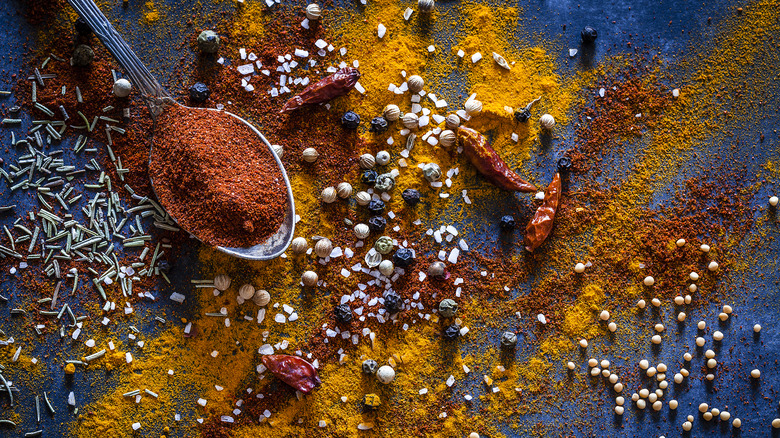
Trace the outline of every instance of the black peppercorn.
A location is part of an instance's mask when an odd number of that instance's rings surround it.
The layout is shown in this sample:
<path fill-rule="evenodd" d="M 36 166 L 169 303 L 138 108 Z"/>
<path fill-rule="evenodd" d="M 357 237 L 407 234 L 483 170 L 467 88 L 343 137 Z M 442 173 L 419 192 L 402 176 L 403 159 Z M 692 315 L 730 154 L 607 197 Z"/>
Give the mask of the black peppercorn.
<path fill-rule="evenodd" d="M 378 199 L 374 199 L 376 200 L 371 200 L 367 206 L 368 210 L 374 215 L 381 215 L 383 212 L 385 208 L 385 204 L 382 200 Z"/>
<path fill-rule="evenodd" d="M 91 27 L 83 18 L 79 17 L 74 23 L 75 29 L 78 34 L 84 36 L 88 36 L 92 34 L 92 30 Z"/>
<path fill-rule="evenodd" d="M 444 336 L 448 339 L 457 339 L 460 335 L 460 326 L 457 324 L 452 324 L 445 329 Z"/>
<path fill-rule="evenodd" d="M 210 96 L 211 92 L 206 84 L 199 82 L 197 82 L 189 88 L 189 97 L 191 102 L 196 103 L 202 103 L 206 101 Z"/>
<path fill-rule="evenodd" d="M 403 247 L 396 250 L 393 256 L 393 262 L 395 266 L 402 268 L 406 268 L 414 263 L 414 259 L 412 250 Z"/>
<path fill-rule="evenodd" d="M 597 32 L 595 28 L 589 26 L 585 26 L 581 32 L 581 36 L 583 43 L 587 44 L 591 44 L 596 40 L 597 36 Z"/>
<path fill-rule="evenodd" d="M 171 267 L 169 262 L 166 260 L 161 260 L 157 262 L 157 268 L 159 268 L 160 272 L 165 273 L 169 273 Z"/>
<path fill-rule="evenodd" d="M 515 111 L 514 116 L 515 120 L 519 122 L 526 122 L 530 119 L 531 115 L 529 110 L 522 108 Z"/>
<path fill-rule="evenodd" d="M 364 184 L 371 185 L 375 184 L 378 176 L 378 174 L 375 170 L 371 169 L 364 171 L 361 177 L 361 180 Z"/>
<path fill-rule="evenodd" d="M 386 226 L 386 220 L 381 216 L 374 216 L 368 219 L 368 225 L 371 231 L 379 232 L 384 230 Z"/>
<path fill-rule="evenodd" d="M 378 364 L 375 360 L 371 359 L 366 359 L 362 364 L 362 372 L 366 374 L 375 374 L 378 368 Z"/>
<path fill-rule="evenodd" d="M 571 167 L 572 163 L 571 159 L 569 157 L 565 156 L 559 159 L 557 163 L 557 169 L 559 173 L 565 173 L 569 171 Z"/>
<path fill-rule="evenodd" d="M 514 217 L 511 215 L 504 215 L 506 216 L 502 216 L 499 222 L 499 227 L 503 230 L 509 231 L 514 229 L 516 224 L 515 223 Z"/>
<path fill-rule="evenodd" d="M 384 298 L 384 305 L 385 309 L 390 315 L 398 313 L 402 309 L 403 305 L 403 300 L 397 293 L 390 291 Z"/>
<path fill-rule="evenodd" d="M 334 312 L 335 317 L 338 323 L 349 323 L 352 319 L 352 314 L 351 307 L 346 303 L 335 307 Z"/>
<path fill-rule="evenodd" d="M 420 192 L 414 189 L 407 189 L 402 192 L 402 198 L 408 205 L 413 206 L 417 205 L 420 201 Z"/>
<path fill-rule="evenodd" d="M 388 122 L 383 116 L 379 116 L 372 119 L 370 123 L 370 127 L 369 132 L 381 133 L 387 131 L 388 127 Z"/>
<path fill-rule="evenodd" d="M 354 130 L 358 128 L 360 121 L 360 116 L 352 111 L 346 111 L 341 118 L 341 125 L 346 129 Z"/>

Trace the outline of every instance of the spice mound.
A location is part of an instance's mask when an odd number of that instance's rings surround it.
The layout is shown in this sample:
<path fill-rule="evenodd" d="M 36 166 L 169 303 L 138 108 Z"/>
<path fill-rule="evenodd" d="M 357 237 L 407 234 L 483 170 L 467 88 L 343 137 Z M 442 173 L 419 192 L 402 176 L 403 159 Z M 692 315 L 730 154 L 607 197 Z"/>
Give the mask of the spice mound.
<path fill-rule="evenodd" d="M 249 247 L 263 242 L 277 231 L 284 219 L 287 193 L 283 178 L 271 153 L 256 134 L 243 122 L 223 112 L 187 108 L 175 105 L 166 110 L 157 121 L 150 170 L 155 192 L 164 207 L 180 226 L 210 245 L 232 247 Z"/>

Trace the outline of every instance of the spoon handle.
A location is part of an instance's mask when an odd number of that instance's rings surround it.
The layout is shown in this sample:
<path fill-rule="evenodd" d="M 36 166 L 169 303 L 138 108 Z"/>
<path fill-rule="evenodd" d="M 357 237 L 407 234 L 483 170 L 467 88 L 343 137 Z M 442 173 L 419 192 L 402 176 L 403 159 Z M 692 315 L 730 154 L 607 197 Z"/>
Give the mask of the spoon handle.
<path fill-rule="evenodd" d="M 155 110 L 169 95 L 112 25 L 92 0 L 67 0 L 76 11 L 89 25 L 95 34 L 115 58 L 147 100 L 153 113 L 158 114 Z"/>

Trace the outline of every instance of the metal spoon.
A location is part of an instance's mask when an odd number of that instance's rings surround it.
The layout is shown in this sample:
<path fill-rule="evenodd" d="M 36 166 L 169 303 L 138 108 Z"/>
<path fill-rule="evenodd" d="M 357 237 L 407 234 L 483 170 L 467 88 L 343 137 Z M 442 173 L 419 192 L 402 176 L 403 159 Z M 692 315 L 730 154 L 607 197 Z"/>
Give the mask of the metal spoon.
<path fill-rule="evenodd" d="M 126 72 L 134 85 L 138 87 L 148 105 L 153 117 L 157 117 L 170 105 L 178 105 L 145 66 L 111 24 L 92 0 L 68 0 L 71 5 L 84 20 L 89 24 L 93 31 Z M 292 189 L 283 165 L 268 141 L 259 130 L 247 121 L 229 112 L 223 112 L 242 122 L 254 131 L 266 146 L 274 158 L 284 180 L 287 191 L 287 198 L 285 218 L 279 229 L 264 242 L 247 248 L 233 248 L 218 246 L 218 250 L 240 258 L 254 260 L 269 260 L 277 257 L 285 251 L 292 241 L 295 224 L 295 213 Z M 218 111 L 213 109 L 189 108 L 200 111 Z M 154 180 L 151 185 L 154 191 Z M 150 150 L 150 163 L 152 156 Z"/>

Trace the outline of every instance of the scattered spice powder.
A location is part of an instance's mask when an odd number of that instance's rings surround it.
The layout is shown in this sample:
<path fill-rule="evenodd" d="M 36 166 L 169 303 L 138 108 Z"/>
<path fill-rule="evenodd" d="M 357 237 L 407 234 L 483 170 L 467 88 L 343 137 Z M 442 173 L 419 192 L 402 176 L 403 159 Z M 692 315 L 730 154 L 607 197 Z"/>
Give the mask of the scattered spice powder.
<path fill-rule="evenodd" d="M 285 216 L 287 195 L 283 177 L 271 153 L 252 129 L 239 119 L 221 111 L 187 108 L 177 104 L 167 108 L 157 121 L 150 165 L 150 172 L 156 193 L 163 206 L 182 227 L 210 245 L 232 247 L 248 247 L 261 243 L 277 231 Z"/>

